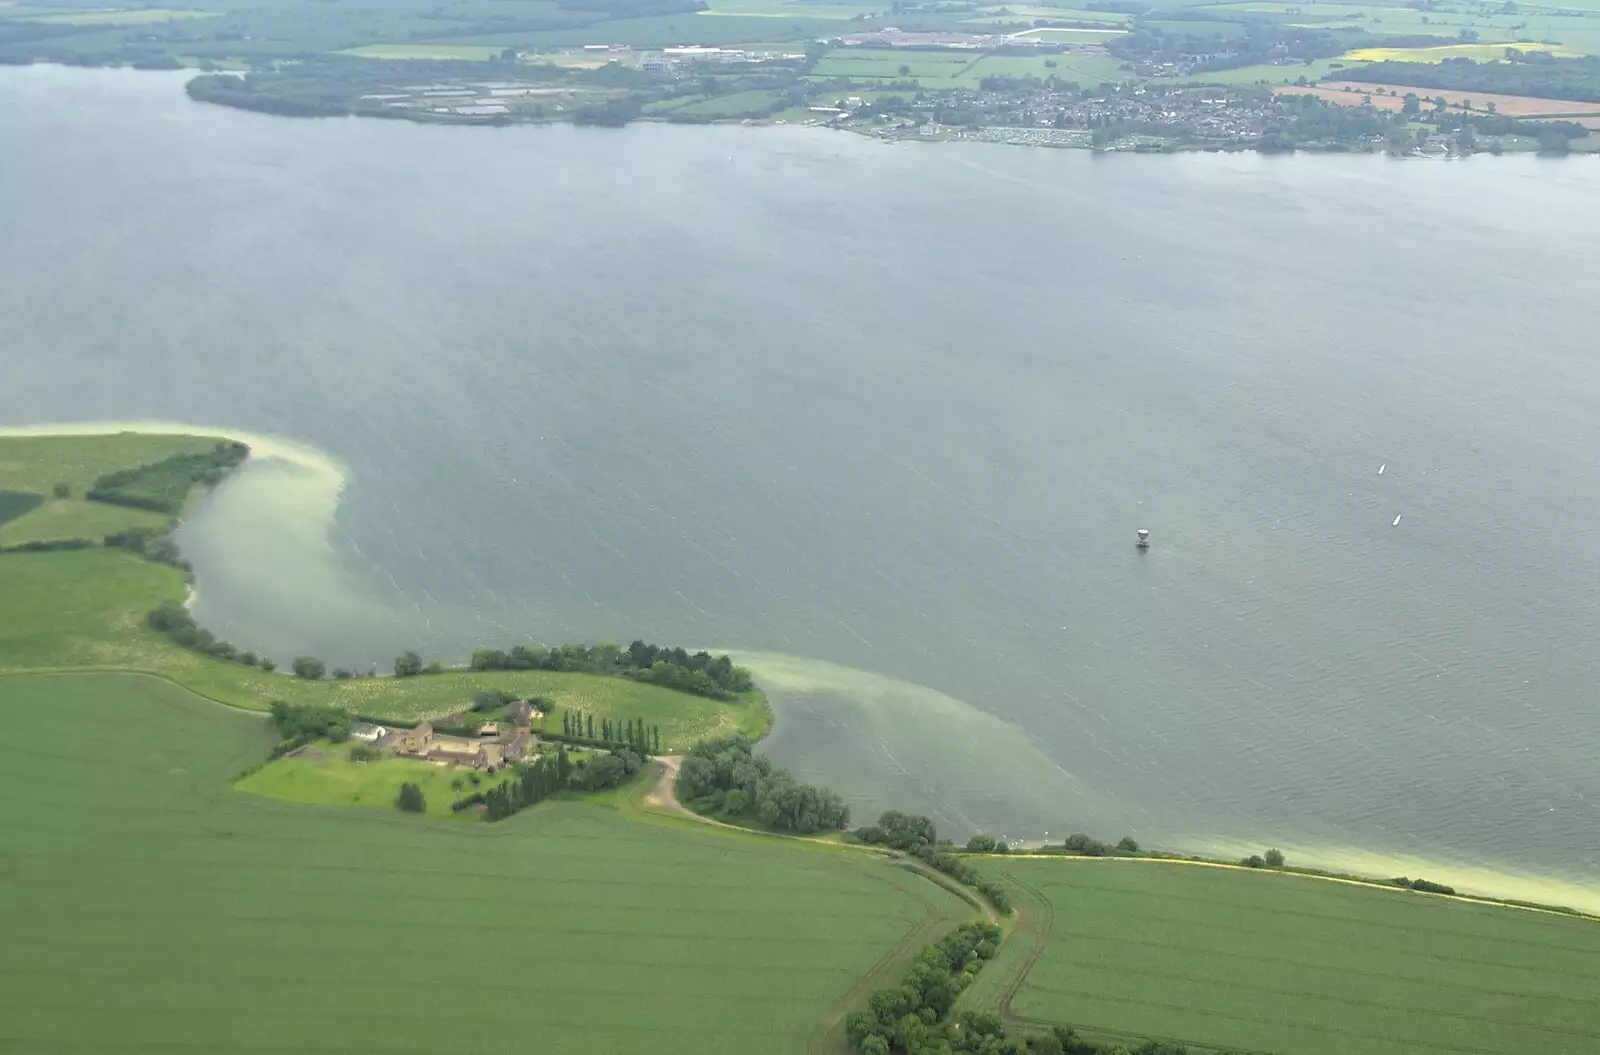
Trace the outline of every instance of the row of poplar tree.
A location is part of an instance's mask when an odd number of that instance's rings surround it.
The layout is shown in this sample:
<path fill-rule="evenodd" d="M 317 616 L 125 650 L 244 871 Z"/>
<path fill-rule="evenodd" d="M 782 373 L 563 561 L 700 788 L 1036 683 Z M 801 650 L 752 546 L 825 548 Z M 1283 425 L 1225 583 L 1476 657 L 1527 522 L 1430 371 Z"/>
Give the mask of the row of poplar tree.
<path fill-rule="evenodd" d="M 624 722 L 607 719 L 601 719 L 597 726 L 594 716 L 587 712 L 562 711 L 563 736 L 630 746 L 642 754 L 659 754 L 661 745 L 659 725 L 647 725 L 641 720 L 628 719 Z"/>

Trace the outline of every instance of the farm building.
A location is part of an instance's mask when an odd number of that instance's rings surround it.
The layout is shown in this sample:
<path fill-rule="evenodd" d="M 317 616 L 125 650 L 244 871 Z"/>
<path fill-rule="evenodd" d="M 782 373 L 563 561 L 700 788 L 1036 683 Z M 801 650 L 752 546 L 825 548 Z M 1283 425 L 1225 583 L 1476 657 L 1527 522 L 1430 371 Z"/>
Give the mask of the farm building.
<path fill-rule="evenodd" d="M 349 734 L 351 739 L 371 743 L 375 742 L 383 738 L 389 731 L 386 727 L 365 722 L 358 721 L 350 723 Z"/>

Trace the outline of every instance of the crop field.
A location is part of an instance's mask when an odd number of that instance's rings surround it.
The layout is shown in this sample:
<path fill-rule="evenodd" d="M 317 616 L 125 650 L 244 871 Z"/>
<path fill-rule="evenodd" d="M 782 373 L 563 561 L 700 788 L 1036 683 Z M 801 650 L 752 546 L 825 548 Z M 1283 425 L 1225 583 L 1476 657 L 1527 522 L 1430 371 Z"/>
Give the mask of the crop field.
<path fill-rule="evenodd" d="M 1382 47 L 1358 49 L 1348 52 L 1343 58 L 1352 61 L 1401 61 L 1434 63 L 1455 58 L 1465 58 L 1481 61 L 1489 61 L 1502 57 L 1507 46 L 1529 51 L 1546 51 L 1558 58 L 1578 57 L 1582 53 L 1574 49 L 1557 45 L 1524 42 L 1511 44 L 1459 44 L 1422 48 L 1398 48 Z"/>
<path fill-rule="evenodd" d="M 1600 103 L 1573 101 L 1466 91 L 1419 88 L 1400 85 L 1386 85 L 1363 82 L 1326 82 L 1316 86 L 1286 86 L 1275 89 L 1281 94 L 1314 94 L 1337 105 L 1352 106 L 1372 105 L 1378 108 L 1398 111 L 1403 108 L 1405 94 L 1418 94 L 1426 109 L 1432 109 L 1431 100 L 1444 98 L 1449 109 L 1458 110 L 1470 102 L 1475 112 L 1482 113 L 1491 103 L 1499 115 L 1524 118 L 1575 118 L 1600 116 Z M 1389 94 L 1376 94 L 1377 89 L 1383 89 Z"/>
<path fill-rule="evenodd" d="M 264 719 L 209 703 L 163 682 L 132 676 L 0 677 L 0 737 L 27 745 L 0 772 L 8 819 L 0 861 L 0 917 L 6 921 L 5 966 L 0 972 L 0 1049 L 33 1052 L 236 1051 L 333 1053 L 480 1051 L 695 1053 L 710 1051 L 802 1052 L 866 975 L 971 913 L 963 901 L 874 857 L 736 833 L 689 822 L 650 821 L 581 802 L 550 802 L 491 827 L 364 809 L 302 807 L 232 790 L 228 778 L 265 753 L 272 739 Z"/>
<path fill-rule="evenodd" d="M 1166 1038 L 1200 1046 L 1300 1055 L 1525 1055 L 1593 1055 L 1600 1040 L 1600 922 L 1486 906 L 1392 890 L 1275 873 L 1133 861 L 1068 859 L 998 861 L 991 867 L 1011 880 L 1021 896 L 1023 927 L 971 997 L 1023 1023 L 1069 1023 L 1089 1034 Z"/>

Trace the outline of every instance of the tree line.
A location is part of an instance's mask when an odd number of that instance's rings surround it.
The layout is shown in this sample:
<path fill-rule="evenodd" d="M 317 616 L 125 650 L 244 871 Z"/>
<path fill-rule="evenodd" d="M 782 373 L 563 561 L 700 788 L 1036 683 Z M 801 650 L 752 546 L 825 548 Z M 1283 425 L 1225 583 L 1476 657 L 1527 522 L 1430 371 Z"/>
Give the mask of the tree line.
<path fill-rule="evenodd" d="M 1147 1039 L 1133 1047 L 1103 1045 L 1079 1036 L 1072 1027 L 1058 1025 L 1041 1034 L 1022 1039 L 1008 1036 L 998 1015 L 978 1010 L 951 1015 L 958 996 L 971 985 L 980 969 L 997 955 L 1002 930 L 986 922 L 971 922 L 960 927 L 919 955 L 899 985 L 876 990 L 869 999 L 867 1009 L 850 1013 L 845 1020 L 846 1034 L 858 1055 L 1069 1055 L 1188 1055 L 1185 1047 Z"/>
<path fill-rule="evenodd" d="M 1575 101 L 1600 102 L 1600 57 L 1555 58 L 1547 52 L 1525 52 L 1507 47 L 1503 60 L 1480 62 L 1467 58 L 1452 58 L 1436 63 L 1395 61 L 1383 61 L 1339 71 L 1340 79 L 1370 83 L 1403 85 L 1421 88 L 1517 95 Z"/>
<path fill-rule="evenodd" d="M 271 754 L 275 758 L 304 745 L 323 739 L 338 743 L 348 739 L 351 719 L 347 711 L 335 706 L 322 704 L 297 704 L 273 699 L 269 705 L 269 718 L 281 737 L 280 742 Z"/>
<path fill-rule="evenodd" d="M 98 478 L 86 493 L 87 499 L 175 515 L 179 515 L 193 487 L 215 485 L 226 472 L 244 461 L 250 450 L 245 444 L 225 440 L 208 452 L 175 454 L 155 463 L 105 474 Z"/>
<path fill-rule="evenodd" d="M 268 671 L 276 670 L 276 663 L 272 660 L 248 650 L 241 650 L 228 641 L 218 639 L 209 631 L 199 626 L 182 603 L 168 600 L 147 614 L 146 621 L 148 626 L 161 633 L 180 646 L 223 660 Z"/>
<path fill-rule="evenodd" d="M 681 766 L 675 786 L 679 799 L 695 811 L 737 823 L 758 823 L 774 830 L 802 834 L 845 829 L 849 822 L 849 809 L 837 792 L 800 783 L 787 771 L 774 766 L 768 758 L 754 753 L 754 746 L 746 737 L 737 734 L 725 738 L 703 742 L 693 747 Z"/>
<path fill-rule="evenodd" d="M 890 1051 L 915 1055 L 957 1052 L 989 1053 L 1003 1051 L 990 1042 L 1001 1033 L 998 1016 L 980 1012 L 967 1012 L 952 1022 L 950 1012 L 958 996 L 973 982 L 979 969 L 997 954 L 1001 933 L 998 927 L 986 922 L 969 922 L 919 954 L 900 985 L 876 990 L 869 999 L 867 1009 L 850 1013 L 845 1022 L 846 1033 L 859 1055 L 889 1055 Z"/>
<path fill-rule="evenodd" d="M 853 833 L 858 840 L 869 845 L 883 845 L 905 852 L 982 894 L 998 911 L 1008 914 L 1013 910 L 1008 891 L 993 880 L 986 877 L 973 866 L 939 844 L 935 826 L 930 818 L 890 810 L 881 814 L 877 824 L 860 827 Z"/>
<path fill-rule="evenodd" d="M 714 656 L 702 650 L 691 654 L 681 647 L 663 647 L 635 640 L 625 650 L 613 642 L 601 642 L 592 646 L 568 644 L 550 648 L 539 644 L 517 645 L 508 650 L 485 648 L 474 650 L 469 666 L 475 670 L 541 670 L 621 676 L 715 699 L 728 700 L 754 687 L 749 671 L 735 665 L 727 655 Z"/>

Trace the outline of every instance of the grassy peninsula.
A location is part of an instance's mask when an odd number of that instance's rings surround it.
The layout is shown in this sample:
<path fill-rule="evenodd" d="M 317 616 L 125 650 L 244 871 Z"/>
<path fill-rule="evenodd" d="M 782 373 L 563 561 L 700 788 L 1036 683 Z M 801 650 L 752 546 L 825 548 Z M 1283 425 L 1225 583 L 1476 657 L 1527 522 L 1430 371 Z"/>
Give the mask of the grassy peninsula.
<path fill-rule="evenodd" d="M 1389 885 L 1291 873 L 1276 850 L 1234 865 L 1180 859 L 1075 835 L 1049 853 L 1018 854 L 980 834 L 961 848 L 941 838 L 930 819 L 892 811 L 847 833 L 849 806 L 833 792 L 800 784 L 752 748 L 769 716 L 730 665 L 656 647 L 480 650 L 467 669 L 429 671 L 421 656 L 397 656 L 394 677 L 331 677 L 302 663 L 300 676 L 149 614 L 183 597 L 188 569 L 164 536 L 172 515 L 243 456 L 212 438 L 124 437 L 0 439 L 0 526 L 25 538 L 0 556 L 0 736 L 21 747 L 0 771 L 9 820 L 0 854 L 0 915 L 15 970 L 0 972 L 0 1045 L 23 1051 L 241 1050 L 363 1053 L 546 1047 L 564 1051 L 1038 1055 L 1138 1053 L 1582 1055 L 1600 1048 L 1600 921 L 1447 897 L 1438 882 Z M 432 737 L 431 724 L 383 730 L 359 714 L 459 721 L 477 714 L 517 727 L 511 738 Z"/>

